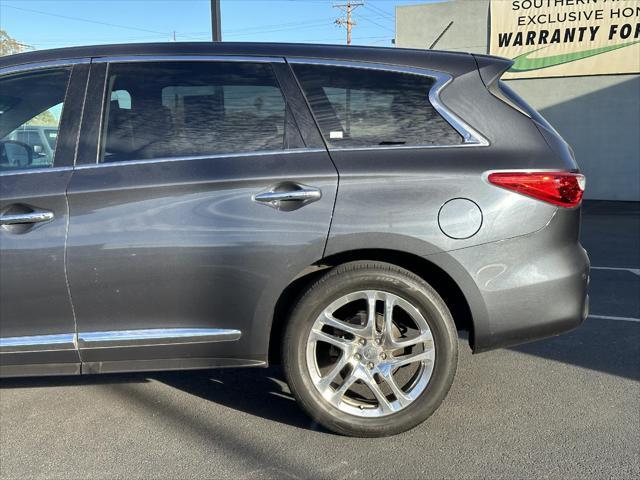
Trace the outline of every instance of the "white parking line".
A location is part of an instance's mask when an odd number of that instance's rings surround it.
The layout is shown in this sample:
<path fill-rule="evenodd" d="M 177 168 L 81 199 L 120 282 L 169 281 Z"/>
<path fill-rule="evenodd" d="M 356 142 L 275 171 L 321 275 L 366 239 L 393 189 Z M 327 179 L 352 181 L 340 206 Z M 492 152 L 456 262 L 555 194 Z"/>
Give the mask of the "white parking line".
<path fill-rule="evenodd" d="M 609 316 L 601 315 L 589 315 L 589 318 L 608 320 L 624 321 L 640 323 L 640 318 L 626 317 Z"/>
<path fill-rule="evenodd" d="M 619 267 L 605 267 L 591 266 L 592 271 L 593 270 L 601 270 L 622 271 L 627 271 L 636 275 L 640 276 L 640 269 L 633 268 Z"/>

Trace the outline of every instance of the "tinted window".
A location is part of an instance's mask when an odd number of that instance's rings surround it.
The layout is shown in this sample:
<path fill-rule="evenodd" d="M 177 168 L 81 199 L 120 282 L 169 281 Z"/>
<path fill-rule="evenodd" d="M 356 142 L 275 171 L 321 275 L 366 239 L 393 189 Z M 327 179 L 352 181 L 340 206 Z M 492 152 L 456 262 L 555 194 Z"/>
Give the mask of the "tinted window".
<path fill-rule="evenodd" d="M 58 133 L 57 129 L 46 129 L 44 130 L 47 141 L 49 144 L 51 149 L 55 150 L 57 143 Z"/>
<path fill-rule="evenodd" d="M 304 146 L 297 129 L 292 124 L 288 110 L 272 69 L 269 64 L 228 62 L 173 62 L 145 63 L 110 64 L 105 126 L 103 137 L 103 162 L 115 161 L 214 154 L 277 150 Z"/>
<path fill-rule="evenodd" d="M 115 105 L 120 109 L 124 109 L 129 110 L 131 109 L 131 97 L 129 93 L 125 90 L 117 90 L 111 92 L 110 99 L 112 102 L 116 101 Z"/>
<path fill-rule="evenodd" d="M 294 70 L 307 97 L 325 138 L 333 147 L 353 147 L 423 145 L 449 145 L 462 143 L 462 137 L 438 113 L 429 102 L 428 95 L 433 83 L 431 77 L 393 72 L 344 67 L 313 65 L 294 65 Z"/>
<path fill-rule="evenodd" d="M 70 73 L 70 69 L 53 69 L 8 76 L 0 79 L 0 140 L 0 170 L 40 168 L 53 166 L 57 134 Z"/>

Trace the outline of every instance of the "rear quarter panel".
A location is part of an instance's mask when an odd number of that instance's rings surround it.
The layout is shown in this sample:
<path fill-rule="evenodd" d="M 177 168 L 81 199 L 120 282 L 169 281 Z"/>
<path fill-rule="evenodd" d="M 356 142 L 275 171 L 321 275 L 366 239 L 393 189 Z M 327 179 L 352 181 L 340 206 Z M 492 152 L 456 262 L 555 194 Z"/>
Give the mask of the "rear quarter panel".
<path fill-rule="evenodd" d="M 442 103 L 486 138 L 490 145 L 420 148 L 373 148 L 365 150 L 329 150 L 340 176 L 339 191 L 326 251 L 327 255 L 362 249 L 382 249 L 403 251 L 427 258 L 447 272 L 461 288 L 472 311 L 476 336 L 483 339 L 482 349 L 492 347 L 492 342 L 503 341 L 494 335 L 490 317 L 496 314 L 495 304 L 501 302 L 499 296 L 509 292 L 508 288 L 495 289 L 495 282 L 484 289 L 480 273 L 485 266 L 503 261 L 523 267 L 517 269 L 516 280 L 527 277 L 526 259 L 518 255 L 518 248 L 523 248 L 522 255 L 526 256 L 529 243 L 525 241 L 507 244 L 509 248 L 501 249 L 502 241 L 530 236 L 535 232 L 544 231 L 559 211 L 555 206 L 489 184 L 486 179 L 487 172 L 498 170 L 563 170 L 576 168 L 571 159 L 551 148 L 531 119 L 494 97 L 485 87 L 474 64 L 465 71 L 454 75 L 454 80 L 440 93 Z M 478 232 L 469 238 L 457 239 L 445 235 L 439 227 L 438 214 L 445 202 L 456 198 L 466 198 L 476 203 L 482 212 L 482 223 Z M 506 305 L 499 313 L 498 322 L 509 322 L 511 309 Z M 539 251 L 555 246 L 553 242 L 543 242 L 536 247 Z M 495 245 L 488 251 L 470 246 Z M 464 222 L 465 211 L 459 211 L 459 222 Z"/>
<path fill-rule="evenodd" d="M 551 150 L 531 120 L 491 95 L 482 83 L 474 61 L 467 71 L 457 76 L 441 92 L 441 99 L 445 106 L 468 123 L 489 141 L 489 146 L 465 146 L 418 148 L 374 148 L 363 150 L 331 149 L 330 154 L 340 174 L 340 186 L 326 253 L 332 254 L 351 249 L 368 248 L 409 249 L 413 254 L 424 255 L 449 251 L 527 234 L 543 228 L 551 219 L 556 210 L 554 206 L 490 185 L 485 178 L 487 171 L 507 169 L 566 169 L 566 161 Z M 476 234 L 466 239 L 453 239 L 442 233 L 438 225 L 438 212 L 444 203 L 454 198 L 467 198 L 476 203 L 482 211 L 482 226 Z"/>

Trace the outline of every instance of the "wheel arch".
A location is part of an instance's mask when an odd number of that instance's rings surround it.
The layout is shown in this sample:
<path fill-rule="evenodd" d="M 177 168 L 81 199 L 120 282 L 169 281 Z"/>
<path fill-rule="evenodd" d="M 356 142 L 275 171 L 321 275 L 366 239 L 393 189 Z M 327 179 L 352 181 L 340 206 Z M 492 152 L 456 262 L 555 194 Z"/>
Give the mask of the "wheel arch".
<path fill-rule="evenodd" d="M 337 253 L 324 258 L 302 271 L 284 290 L 278 299 L 274 309 L 269 340 L 269 363 L 279 363 L 281 356 L 282 336 L 292 309 L 298 297 L 328 270 L 342 264 L 354 261 L 379 261 L 389 263 L 405 269 L 419 276 L 433 287 L 443 299 L 451 312 L 458 330 L 468 332 L 469 345 L 474 348 L 475 339 L 474 317 L 467 297 L 461 288 L 451 275 L 440 266 L 426 258 L 410 253 L 389 249 L 359 249 Z"/>

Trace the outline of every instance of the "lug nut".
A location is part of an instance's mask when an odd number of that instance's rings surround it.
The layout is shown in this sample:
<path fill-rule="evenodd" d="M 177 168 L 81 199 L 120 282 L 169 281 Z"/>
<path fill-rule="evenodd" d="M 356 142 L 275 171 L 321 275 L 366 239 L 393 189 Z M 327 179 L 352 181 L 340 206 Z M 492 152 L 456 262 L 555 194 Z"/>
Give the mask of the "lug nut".
<path fill-rule="evenodd" d="M 374 364 L 371 362 L 370 361 L 367 365 L 369 369 L 373 369 L 374 368 Z"/>
<path fill-rule="evenodd" d="M 380 338 L 377 338 L 376 340 L 376 344 L 379 345 L 382 343 Z"/>
<path fill-rule="evenodd" d="M 359 341 L 359 342 L 361 345 L 365 345 L 366 344 L 366 340 L 363 338 L 362 337 Z"/>
<path fill-rule="evenodd" d="M 380 358 L 384 360 L 385 359 L 387 358 L 386 352 L 385 354 L 384 352 L 380 354 Z"/>
<path fill-rule="evenodd" d="M 357 352 L 354 356 L 354 357 L 356 360 L 360 360 L 361 359 L 361 355 L 358 353 Z"/>

